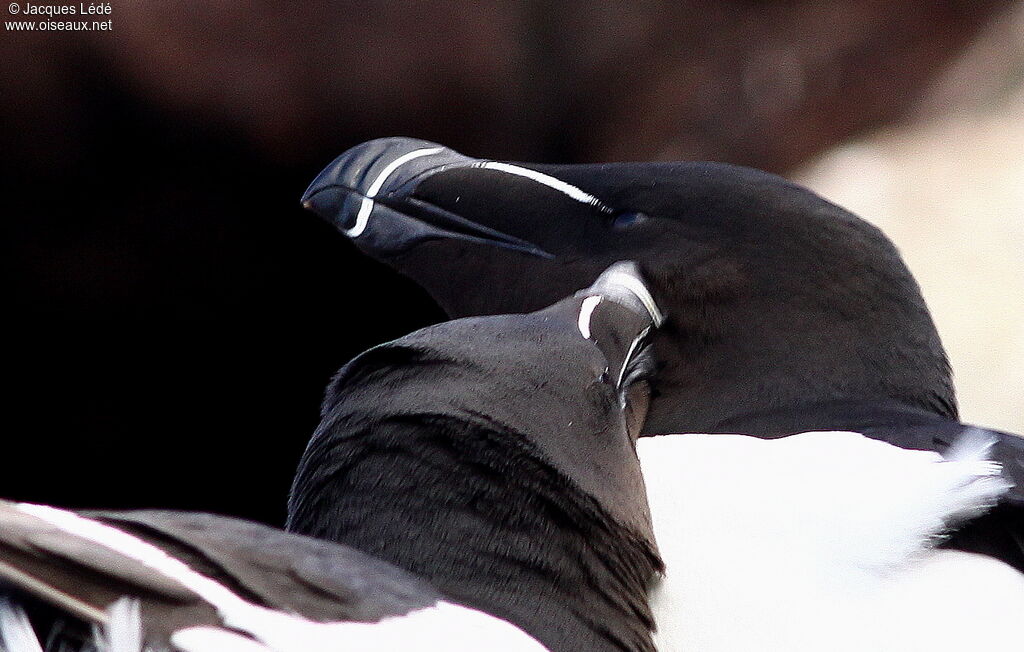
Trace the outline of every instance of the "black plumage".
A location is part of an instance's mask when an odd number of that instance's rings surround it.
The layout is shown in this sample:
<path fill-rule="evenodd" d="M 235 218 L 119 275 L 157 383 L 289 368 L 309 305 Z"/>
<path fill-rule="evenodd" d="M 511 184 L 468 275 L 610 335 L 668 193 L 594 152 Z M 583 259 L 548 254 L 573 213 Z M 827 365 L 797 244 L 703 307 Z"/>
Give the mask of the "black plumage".
<path fill-rule="evenodd" d="M 899 446 L 943 452 L 967 426 L 960 423 L 948 360 L 918 286 L 893 244 L 875 227 L 796 184 L 757 170 L 716 163 L 620 163 L 585 165 L 506 164 L 466 157 L 424 140 L 394 138 L 368 142 L 343 154 L 314 181 L 305 195 L 306 205 L 347 233 L 359 248 L 419 282 L 451 316 L 530 310 L 587 284 L 612 260 L 635 259 L 668 319 L 653 340 L 658 365 L 645 434 L 736 432 L 771 438 L 811 430 L 852 429 Z M 1015 485 L 995 512 L 959 531 L 948 545 L 992 554 L 1024 571 L 1024 440 L 1014 434 L 988 431 L 996 441 L 992 455 Z M 362 232 L 352 233 L 355 206 L 363 209 Z M 421 153 L 408 163 L 388 169 L 387 165 L 412 152 Z"/>
<path fill-rule="evenodd" d="M 211 514 L 167 511 L 85 512 L 81 515 L 112 525 L 160 548 L 254 604 L 301 615 L 316 622 L 345 621 L 374 622 L 434 605 L 443 597 L 422 578 L 352 548 L 289 533 L 260 524 Z M 16 509 L 12 503 L 0 503 L 0 579 L 15 592 L 18 602 L 29 602 L 31 613 L 46 613 L 38 625 L 47 638 L 56 630 L 56 645 L 91 648 L 93 635 L 86 623 L 104 624 L 106 607 L 125 595 L 142 598 L 142 625 L 150 645 L 168 646 L 171 634 L 185 627 L 223 625 L 215 608 L 195 593 L 141 563 Z"/>
<path fill-rule="evenodd" d="M 616 384 L 622 369 L 640 359 L 630 352 L 636 337 L 651 326 L 650 316 L 634 313 L 611 301 L 600 304 L 592 317 L 595 339 L 585 339 L 576 326 L 580 297 L 528 315 L 464 319 L 435 326 L 368 351 L 347 365 L 328 387 L 322 422 L 298 467 L 287 524 L 290 530 L 352 545 L 423 576 L 452 599 L 516 623 L 552 649 L 647 649 L 651 618 L 646 603 L 646 589 L 658 566 L 641 476 L 620 395 L 630 388 Z"/>
<path fill-rule="evenodd" d="M 465 319 L 425 329 L 360 355 L 340 372 L 327 391 L 322 422 L 301 462 L 289 504 L 289 533 L 225 517 L 181 512 L 70 512 L 0 502 L 0 578 L 7 594 L 33 605 L 40 629 L 50 632 L 56 619 L 72 623 L 59 629 L 58 642 L 88 646 L 87 623 L 103 623 L 107 606 L 123 595 L 138 598 L 148 643 L 163 646 L 185 627 L 209 626 L 243 632 L 262 642 L 277 617 L 293 614 L 313 623 L 374 622 L 451 602 L 509 621 L 552 650 L 652 650 L 647 588 L 660 568 L 634 444 L 646 407 L 647 336 L 656 321 L 643 303 L 606 277 L 589 290 L 532 314 Z M 155 560 L 103 541 L 124 532 L 159 549 Z M 206 579 L 183 581 L 172 571 L 157 571 L 164 553 Z M 204 584 L 211 579 L 246 603 L 240 606 Z M 609 274 L 640 282 L 633 267 L 620 264 Z M 115 533 L 88 534 L 95 523 L 114 527 Z M 453 630 L 451 646 L 461 650 L 468 644 Z M 291 638 L 287 647 L 273 649 L 305 649 Z"/>

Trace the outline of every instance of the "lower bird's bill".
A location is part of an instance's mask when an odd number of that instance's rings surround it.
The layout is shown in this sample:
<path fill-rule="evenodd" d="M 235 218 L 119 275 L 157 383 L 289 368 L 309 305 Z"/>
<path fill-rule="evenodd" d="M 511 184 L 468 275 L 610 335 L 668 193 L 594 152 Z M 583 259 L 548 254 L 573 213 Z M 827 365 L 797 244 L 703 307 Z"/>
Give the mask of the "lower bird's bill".
<path fill-rule="evenodd" d="M 341 155 L 315 179 L 302 197 L 303 205 L 334 225 L 366 251 L 382 256 L 395 256 L 427 240 L 452 239 L 498 247 L 544 258 L 552 255 L 532 243 L 465 218 L 454 212 L 408 192 L 422 178 L 446 169 L 478 165 L 482 163 L 436 144 L 410 139 L 382 139 L 364 144 Z"/>

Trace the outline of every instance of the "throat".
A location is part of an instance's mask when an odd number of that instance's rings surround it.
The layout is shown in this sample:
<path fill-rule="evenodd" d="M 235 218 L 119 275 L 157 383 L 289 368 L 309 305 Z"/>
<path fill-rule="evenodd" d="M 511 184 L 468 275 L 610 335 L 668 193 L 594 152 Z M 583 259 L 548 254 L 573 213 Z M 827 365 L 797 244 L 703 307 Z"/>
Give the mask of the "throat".
<path fill-rule="evenodd" d="M 878 428 L 899 427 L 913 427 L 933 424 L 946 421 L 934 412 L 895 400 L 835 400 L 756 410 L 722 419 L 707 432 L 749 434 L 765 437 L 776 437 L 816 430 L 849 430 L 861 432 Z"/>
<path fill-rule="evenodd" d="M 652 382 L 652 403 L 644 431 L 649 434 L 730 432 L 775 436 L 824 428 L 856 429 L 862 418 L 876 419 L 874 412 L 884 412 L 900 421 L 910 414 L 956 420 L 957 411 L 948 364 L 939 344 L 894 336 L 895 341 L 855 320 L 845 325 L 807 314 L 791 323 L 776 321 L 764 323 L 765 316 L 749 309 L 736 316 L 713 312 L 701 319 L 710 323 L 703 331 L 670 323 L 654 339 L 654 355 L 661 365 Z"/>
<path fill-rule="evenodd" d="M 346 544 L 424 577 L 451 600 L 514 623 L 552 650 L 653 650 L 650 638 L 652 622 L 645 593 L 661 562 L 646 540 L 606 515 L 601 506 L 553 468 L 514 433 L 490 431 L 482 427 L 439 418 L 426 429 L 422 418 L 407 423 L 394 418 L 357 433 L 320 432 L 313 440 L 300 467 L 289 508 L 289 530 Z"/>

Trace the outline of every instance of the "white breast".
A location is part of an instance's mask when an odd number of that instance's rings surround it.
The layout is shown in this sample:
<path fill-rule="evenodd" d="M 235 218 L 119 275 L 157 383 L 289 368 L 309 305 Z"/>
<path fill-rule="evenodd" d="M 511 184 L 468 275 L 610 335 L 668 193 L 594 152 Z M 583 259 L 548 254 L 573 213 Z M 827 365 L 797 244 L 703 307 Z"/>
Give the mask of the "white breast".
<path fill-rule="evenodd" d="M 978 515 L 994 503 L 1007 486 L 998 476 L 998 467 L 976 454 L 948 462 L 935 453 L 905 450 L 852 433 L 804 433 L 772 441 L 737 435 L 670 435 L 640 439 L 638 446 L 658 543 L 668 569 L 653 597 L 659 651 L 717 652 L 768 651 L 871 651 L 1024 649 L 1024 576 L 1000 561 L 966 553 L 934 550 L 931 545 L 949 524 Z"/>

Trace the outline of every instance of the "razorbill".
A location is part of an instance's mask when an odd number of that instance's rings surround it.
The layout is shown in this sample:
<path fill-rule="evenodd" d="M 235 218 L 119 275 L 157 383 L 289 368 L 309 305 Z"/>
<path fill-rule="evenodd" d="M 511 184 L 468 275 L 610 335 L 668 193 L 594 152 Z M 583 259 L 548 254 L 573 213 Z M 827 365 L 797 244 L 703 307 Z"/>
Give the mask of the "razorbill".
<path fill-rule="evenodd" d="M 892 605 L 893 596 L 922 596 L 914 603 L 932 616 L 906 620 L 910 632 L 940 631 L 952 623 L 934 615 L 972 595 L 981 613 L 1024 608 L 1020 573 L 1024 568 L 1024 441 L 1015 435 L 960 424 L 948 361 L 917 284 L 889 240 L 876 228 L 803 188 L 761 171 L 715 163 L 632 163 L 581 165 L 536 165 L 474 159 L 430 142 L 392 137 L 366 143 L 341 155 L 316 178 L 303 197 L 304 205 L 335 224 L 358 248 L 418 281 L 452 317 L 531 309 L 587 283 L 612 260 L 636 259 L 667 320 L 652 342 L 658 365 L 645 434 L 704 433 L 700 435 L 644 438 L 638 443 L 656 526 L 676 533 L 658 537 L 671 581 L 698 521 L 687 522 L 670 507 L 700 495 L 700 468 L 740 468 L 719 503 L 723 520 L 735 508 L 732 537 L 745 537 L 746 553 L 756 559 L 760 549 L 741 522 L 749 513 L 740 507 L 752 497 L 776 495 L 758 505 L 774 508 L 775 523 L 791 523 L 797 500 L 818 501 L 820 524 L 847 513 L 852 500 L 874 535 L 844 549 L 851 557 L 822 556 L 824 567 L 864 575 L 898 568 L 905 578 L 924 568 L 919 582 L 879 582 L 861 605 Z M 829 468 L 885 450 L 897 459 L 931 460 L 920 468 L 953 468 L 925 450 L 956 457 L 955 441 L 985 441 L 977 461 L 990 458 L 1003 470 L 998 490 L 990 483 L 983 499 L 965 512 L 951 507 L 935 512 L 905 495 L 931 527 L 924 536 L 907 538 L 888 507 L 902 502 L 877 492 L 887 482 L 864 461 L 858 474 L 836 474 L 830 487 Z M 891 535 L 915 552 L 868 563 L 882 534 Z M 840 589 L 806 569 L 806 585 L 826 601 Z M 950 527 L 954 530 L 944 547 L 980 553 L 1005 563 L 957 553 L 927 553 Z M 816 479 L 789 488 L 785 478 L 802 478 L 792 460 L 818 464 L 804 470 Z M 791 609 L 763 609 L 764 622 L 794 621 Z M 832 540 L 841 529 L 807 530 L 807 544 Z M 756 582 L 748 594 L 762 596 L 757 608 L 769 605 L 772 583 Z M 858 611 L 860 627 L 893 611 Z M 899 623 L 877 629 L 897 641 Z M 714 433 L 742 433 L 754 437 L 704 437 Z M 894 445 L 878 449 L 860 434 Z M 768 441 L 812 430 L 823 434 Z M 1005 643 L 1005 628 L 988 632 Z M 966 572 L 980 563 L 987 572 Z M 798 591 L 806 605 L 816 602 Z"/>
<path fill-rule="evenodd" d="M 185 652 L 244 650 L 312 652 L 342 650 L 652 650 L 648 589 L 660 568 L 634 444 L 647 408 L 648 340 L 658 314 L 632 263 L 621 263 L 578 294 L 532 314 L 463 319 L 425 329 L 362 354 L 342 369 L 327 389 L 322 422 L 301 461 L 289 502 L 289 532 L 221 516 L 179 512 L 84 512 L 0 501 L 0 575 L 8 595 L 23 602 L 45 623 L 67 620 L 78 625 L 56 633 L 53 646 L 91 650 L 89 624 L 102 627 L 100 640 L 117 641 L 116 652 L 171 648 Z M 8 652 L 39 649 L 21 607 L 0 607 L 0 639 Z"/>

